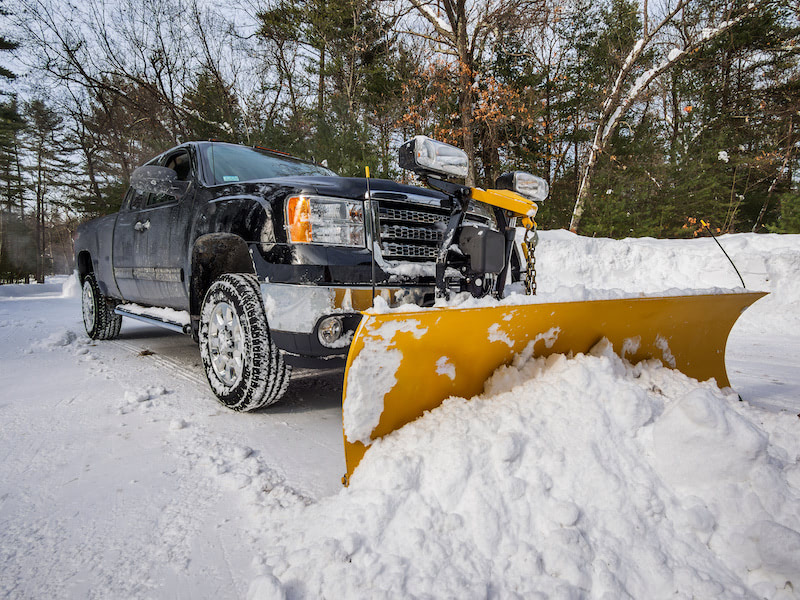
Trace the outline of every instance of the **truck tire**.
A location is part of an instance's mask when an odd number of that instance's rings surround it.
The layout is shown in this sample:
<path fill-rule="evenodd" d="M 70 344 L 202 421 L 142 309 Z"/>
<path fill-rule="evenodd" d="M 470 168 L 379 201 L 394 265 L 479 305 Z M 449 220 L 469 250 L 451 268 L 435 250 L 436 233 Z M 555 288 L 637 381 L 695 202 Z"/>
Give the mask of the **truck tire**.
<path fill-rule="evenodd" d="M 122 321 L 122 316 L 115 313 L 114 310 L 119 301 L 112 299 L 106 298 L 106 305 L 108 310 L 107 315 L 107 323 L 106 328 L 101 339 L 108 340 L 116 338 L 120 332 Z"/>
<path fill-rule="evenodd" d="M 241 411 L 250 411 L 270 405 L 280 399 L 288 386 L 291 370 L 285 363 L 280 352 L 272 342 L 258 282 L 252 275 L 240 274 L 224 274 L 214 281 L 206 293 L 201 309 L 199 336 L 201 358 L 209 384 L 221 403 L 232 410 Z"/>
<path fill-rule="evenodd" d="M 122 317 L 114 312 L 116 302 L 104 296 L 101 292 L 93 273 L 89 273 L 85 278 L 82 291 L 82 311 L 84 324 L 87 335 L 92 339 L 105 340 L 112 339 L 118 335 L 120 330 Z"/>

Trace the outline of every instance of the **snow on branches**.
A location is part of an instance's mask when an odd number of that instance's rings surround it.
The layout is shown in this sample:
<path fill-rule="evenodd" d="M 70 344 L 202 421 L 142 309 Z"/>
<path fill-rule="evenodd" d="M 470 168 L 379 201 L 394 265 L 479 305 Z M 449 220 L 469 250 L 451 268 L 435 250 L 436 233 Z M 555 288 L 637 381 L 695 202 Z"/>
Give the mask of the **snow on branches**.
<path fill-rule="evenodd" d="M 735 13 L 728 14 L 726 19 L 713 26 L 705 26 L 698 32 L 681 36 L 684 41 L 681 47 L 672 47 L 661 60 L 638 76 L 633 82 L 629 84 L 632 73 L 642 60 L 643 56 L 661 40 L 664 31 L 672 26 L 678 27 L 674 22 L 679 14 L 692 5 L 696 4 L 698 0 L 680 0 L 651 30 L 645 25 L 643 37 L 634 43 L 602 105 L 602 112 L 597 124 L 593 141 L 582 175 L 570 225 L 570 231 L 577 232 L 589 195 L 591 179 L 599 158 L 605 149 L 623 114 L 627 111 L 654 80 L 674 66 L 686 56 L 730 29 L 765 5 L 769 0 L 754 0 Z M 647 3 L 645 2 L 643 11 L 647 12 Z M 643 20 L 647 24 L 647 14 Z"/>

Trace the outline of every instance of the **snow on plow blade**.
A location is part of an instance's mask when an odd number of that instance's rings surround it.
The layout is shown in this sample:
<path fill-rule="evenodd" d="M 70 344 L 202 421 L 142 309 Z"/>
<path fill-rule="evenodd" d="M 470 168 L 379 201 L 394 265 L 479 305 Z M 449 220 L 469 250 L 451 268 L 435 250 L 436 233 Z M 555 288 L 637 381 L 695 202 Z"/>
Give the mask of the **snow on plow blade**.
<path fill-rule="evenodd" d="M 348 479 L 371 442 L 409 423 L 451 396 L 470 398 L 482 392 L 485 380 L 497 369 L 534 342 L 534 356 L 588 352 L 603 337 L 612 342 L 615 352 L 633 363 L 654 358 L 700 381 L 714 378 L 720 387 L 729 386 L 724 360 L 727 337 L 739 315 L 765 292 L 739 293 L 550 303 L 459 309 L 447 308 L 365 315 L 355 335 L 348 356 L 343 395 L 343 416 L 345 453 Z"/>

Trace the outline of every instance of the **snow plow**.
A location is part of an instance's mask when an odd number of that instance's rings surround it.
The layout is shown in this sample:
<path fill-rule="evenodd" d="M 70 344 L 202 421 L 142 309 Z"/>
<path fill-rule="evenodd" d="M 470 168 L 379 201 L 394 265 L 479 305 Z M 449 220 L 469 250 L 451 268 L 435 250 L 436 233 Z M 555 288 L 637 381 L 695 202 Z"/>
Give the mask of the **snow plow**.
<path fill-rule="evenodd" d="M 655 358 L 697 380 L 715 379 L 720 387 L 730 386 L 724 363 L 727 336 L 741 313 L 766 293 L 752 292 L 625 298 L 570 302 L 536 302 L 534 262 L 536 200 L 543 201 L 548 192 L 546 181 L 518 171 L 498 178 L 498 190 L 484 190 L 456 185 L 441 177 L 464 174 L 454 168 L 465 160 L 456 149 L 421 137 L 401 147 L 400 164 L 426 178 L 429 185 L 452 198 L 452 212 L 436 261 L 436 304 L 432 307 L 407 307 L 396 311 L 376 309 L 365 312 L 353 338 L 347 359 L 343 395 L 343 431 L 347 471 L 345 485 L 372 442 L 416 419 L 452 396 L 469 398 L 482 393 L 484 383 L 499 366 L 511 363 L 516 355 L 537 356 L 585 353 L 604 338 L 612 344 L 615 352 L 632 363 Z M 447 256 L 470 200 L 490 205 L 511 229 L 521 225 L 525 230 L 525 240 L 520 246 L 525 259 L 525 294 L 502 299 L 504 281 L 496 282 L 492 293 L 497 301 L 479 300 L 473 308 L 448 307 Z M 500 253 L 507 266 L 511 252 L 511 236 L 506 234 L 504 245 L 482 245 L 485 254 Z M 505 281 L 508 267 L 504 267 L 498 278 Z M 483 256 L 480 260 L 491 263 L 497 257 Z"/>

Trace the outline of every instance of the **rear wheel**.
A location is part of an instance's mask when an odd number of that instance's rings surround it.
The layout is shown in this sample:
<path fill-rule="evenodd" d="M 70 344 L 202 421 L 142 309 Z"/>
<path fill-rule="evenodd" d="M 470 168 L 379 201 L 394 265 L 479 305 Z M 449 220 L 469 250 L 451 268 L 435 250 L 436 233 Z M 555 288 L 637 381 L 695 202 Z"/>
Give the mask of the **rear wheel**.
<path fill-rule="evenodd" d="M 254 410 L 274 403 L 285 393 L 290 377 L 290 367 L 285 364 L 279 350 L 272 342 L 258 282 L 253 276 L 241 274 L 225 274 L 218 278 L 211 286 L 205 296 L 201 310 L 199 337 L 201 357 L 209 383 L 220 401 L 229 408 L 239 411 Z"/>
<path fill-rule="evenodd" d="M 109 340 L 116 338 L 120 332 L 122 321 L 122 316 L 115 313 L 114 310 L 119 303 L 119 301 L 105 297 L 106 311 L 106 327 L 100 339 Z"/>
<path fill-rule="evenodd" d="M 82 310 L 85 329 L 89 338 L 102 340 L 111 339 L 117 336 L 120 330 L 122 317 L 114 313 L 115 301 L 104 296 L 101 292 L 93 273 L 89 273 L 85 278 L 82 290 Z"/>

